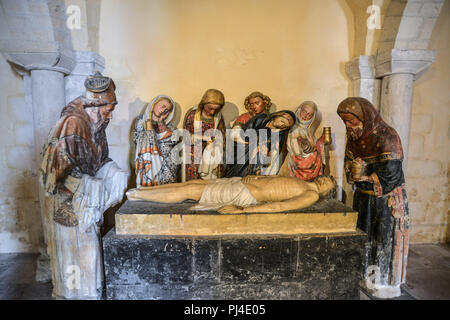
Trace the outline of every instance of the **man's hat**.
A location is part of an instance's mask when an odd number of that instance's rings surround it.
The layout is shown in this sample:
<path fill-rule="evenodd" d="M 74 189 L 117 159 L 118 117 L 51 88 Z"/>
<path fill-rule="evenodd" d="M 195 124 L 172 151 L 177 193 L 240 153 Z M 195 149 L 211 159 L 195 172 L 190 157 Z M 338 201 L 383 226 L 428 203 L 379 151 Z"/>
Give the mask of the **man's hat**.
<path fill-rule="evenodd" d="M 86 78 L 84 85 L 87 90 L 91 92 L 98 93 L 106 91 L 109 87 L 111 83 L 112 79 L 108 77 L 103 76 L 99 71 L 96 71 L 94 75 Z"/>

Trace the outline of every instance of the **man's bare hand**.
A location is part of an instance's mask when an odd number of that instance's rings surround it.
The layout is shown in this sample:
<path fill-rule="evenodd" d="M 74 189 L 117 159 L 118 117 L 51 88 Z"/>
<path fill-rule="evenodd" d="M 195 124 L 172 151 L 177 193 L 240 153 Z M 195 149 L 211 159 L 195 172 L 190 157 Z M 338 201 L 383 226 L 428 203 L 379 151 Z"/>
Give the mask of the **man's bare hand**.
<path fill-rule="evenodd" d="M 217 211 L 223 214 L 229 214 L 242 213 L 244 212 L 243 208 L 238 207 L 233 205 L 226 205 Z"/>

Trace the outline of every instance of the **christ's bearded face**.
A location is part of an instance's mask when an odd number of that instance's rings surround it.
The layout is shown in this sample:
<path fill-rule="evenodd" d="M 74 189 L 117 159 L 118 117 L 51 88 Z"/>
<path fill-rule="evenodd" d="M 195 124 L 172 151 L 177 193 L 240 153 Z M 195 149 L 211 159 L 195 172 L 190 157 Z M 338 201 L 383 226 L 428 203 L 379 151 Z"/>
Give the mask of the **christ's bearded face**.
<path fill-rule="evenodd" d="M 284 114 L 281 114 L 277 116 L 272 120 L 272 124 L 275 129 L 285 130 L 288 129 L 293 126 L 294 122 L 292 118 L 288 115 Z"/>
<path fill-rule="evenodd" d="M 341 113 L 339 114 L 342 119 L 343 120 L 346 127 L 347 135 L 350 139 L 354 140 L 358 140 L 362 135 L 363 131 L 363 124 L 357 117 L 352 114 L 348 113 Z"/>

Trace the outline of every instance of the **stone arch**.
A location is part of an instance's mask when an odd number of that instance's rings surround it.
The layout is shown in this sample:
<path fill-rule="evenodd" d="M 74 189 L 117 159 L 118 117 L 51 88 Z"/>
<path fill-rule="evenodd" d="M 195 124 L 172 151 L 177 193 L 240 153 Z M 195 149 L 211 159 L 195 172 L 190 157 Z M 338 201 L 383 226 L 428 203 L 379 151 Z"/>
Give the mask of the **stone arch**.
<path fill-rule="evenodd" d="M 391 0 L 388 7 L 384 20 L 382 32 L 378 47 L 378 54 L 394 49 L 409 50 L 425 50 L 427 49 L 436 20 L 439 15 L 444 0 L 411 0 L 407 1 L 401 0 Z"/>

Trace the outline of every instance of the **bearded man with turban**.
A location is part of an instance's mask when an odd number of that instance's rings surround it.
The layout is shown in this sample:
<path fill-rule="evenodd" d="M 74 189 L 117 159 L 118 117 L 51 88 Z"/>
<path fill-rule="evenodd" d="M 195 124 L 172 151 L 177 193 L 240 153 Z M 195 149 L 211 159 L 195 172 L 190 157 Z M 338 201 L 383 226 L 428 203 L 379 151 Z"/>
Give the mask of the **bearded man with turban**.
<path fill-rule="evenodd" d="M 108 145 L 105 131 L 116 105 L 115 85 L 113 80 L 98 73 L 85 80 L 86 95 L 78 97 L 63 108 L 60 118 L 51 131 L 43 151 L 43 159 L 40 170 L 40 181 L 46 193 L 45 204 L 46 215 L 44 221 L 52 275 L 53 290 L 52 295 L 57 298 L 70 299 L 101 299 L 104 280 L 100 230 L 104 211 L 122 200 L 127 184 L 127 172 L 120 169 L 114 161 L 108 157 Z"/>
<path fill-rule="evenodd" d="M 344 100 L 339 104 L 337 112 L 345 124 L 347 132 L 347 142 L 345 156 L 345 169 L 348 181 L 354 184 L 355 195 L 353 201 L 353 208 L 359 212 L 357 227 L 367 233 L 366 253 L 364 268 L 365 285 L 374 296 L 387 298 L 401 295 L 400 285 L 406 282 L 406 266 L 409 242 L 409 214 L 404 175 L 402 167 L 403 153 L 401 141 L 395 129 L 386 124 L 370 102 L 363 98 L 351 97 Z"/>
<path fill-rule="evenodd" d="M 185 152 L 185 157 L 190 158 L 190 162 L 183 167 L 185 171 L 183 175 L 186 181 L 197 179 L 210 179 L 221 178 L 224 172 L 223 157 L 225 142 L 225 125 L 221 111 L 225 103 L 225 99 L 223 93 L 216 89 L 208 89 L 204 94 L 199 104 L 187 113 L 184 122 L 183 128 L 187 130 L 191 135 L 191 139 L 189 147 Z"/>

